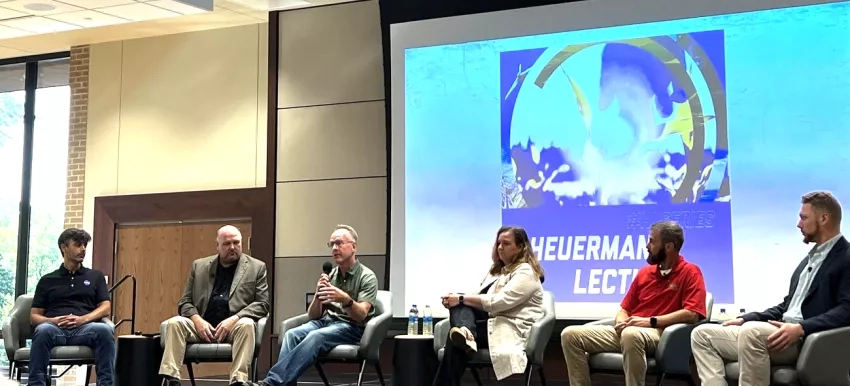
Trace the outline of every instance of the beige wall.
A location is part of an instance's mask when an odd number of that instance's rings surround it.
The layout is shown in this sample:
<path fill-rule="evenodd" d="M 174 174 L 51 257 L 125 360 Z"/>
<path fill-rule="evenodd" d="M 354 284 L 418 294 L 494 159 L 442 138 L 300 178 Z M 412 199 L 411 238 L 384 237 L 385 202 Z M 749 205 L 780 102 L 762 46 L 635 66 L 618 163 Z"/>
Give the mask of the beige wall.
<path fill-rule="evenodd" d="M 84 226 L 93 230 L 93 197 L 107 195 L 260 187 L 265 186 L 267 107 L 267 24 L 252 25 L 90 45 L 85 175 Z"/>
<path fill-rule="evenodd" d="M 326 243 L 335 224 L 345 223 L 357 228 L 359 236 L 358 251 L 362 262 L 377 273 L 382 288 L 385 269 L 387 180 L 384 92 L 380 20 L 377 0 L 284 12 L 280 14 L 277 178 L 276 189 L 275 332 L 281 320 L 305 312 L 305 293 L 313 292 L 323 262 L 330 260 Z"/>

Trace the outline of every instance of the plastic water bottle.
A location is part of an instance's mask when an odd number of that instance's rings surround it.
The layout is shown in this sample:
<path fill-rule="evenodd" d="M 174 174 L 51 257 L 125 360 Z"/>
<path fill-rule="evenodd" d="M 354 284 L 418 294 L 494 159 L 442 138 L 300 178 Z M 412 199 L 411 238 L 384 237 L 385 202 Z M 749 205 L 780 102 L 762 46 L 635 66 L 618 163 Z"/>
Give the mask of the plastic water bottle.
<path fill-rule="evenodd" d="M 423 322 L 422 335 L 433 335 L 433 326 L 432 311 L 429 305 L 426 305 L 423 311 Z"/>
<path fill-rule="evenodd" d="M 719 320 L 717 321 L 723 322 L 727 321 L 731 319 L 729 315 L 726 313 L 726 309 L 725 308 L 721 308 L 717 319 Z"/>
<path fill-rule="evenodd" d="M 407 335 L 418 335 L 419 314 L 417 307 L 414 303 L 409 312 L 408 328 Z"/>

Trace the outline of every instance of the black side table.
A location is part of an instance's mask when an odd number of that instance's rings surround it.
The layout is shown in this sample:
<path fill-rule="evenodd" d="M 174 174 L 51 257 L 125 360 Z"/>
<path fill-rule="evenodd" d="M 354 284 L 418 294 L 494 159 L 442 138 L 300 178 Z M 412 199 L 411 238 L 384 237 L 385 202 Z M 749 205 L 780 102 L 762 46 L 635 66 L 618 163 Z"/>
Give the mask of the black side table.
<path fill-rule="evenodd" d="M 431 386 L 438 366 L 438 362 L 434 347 L 434 335 L 396 335 L 394 341 L 393 364 L 393 369 L 392 386 Z"/>
<path fill-rule="evenodd" d="M 149 386 L 162 384 L 161 377 L 158 373 L 162 356 L 162 351 L 159 335 L 150 336 L 138 335 L 124 335 L 118 337 L 117 348 L 117 354 L 115 370 L 116 374 L 116 386 Z"/>

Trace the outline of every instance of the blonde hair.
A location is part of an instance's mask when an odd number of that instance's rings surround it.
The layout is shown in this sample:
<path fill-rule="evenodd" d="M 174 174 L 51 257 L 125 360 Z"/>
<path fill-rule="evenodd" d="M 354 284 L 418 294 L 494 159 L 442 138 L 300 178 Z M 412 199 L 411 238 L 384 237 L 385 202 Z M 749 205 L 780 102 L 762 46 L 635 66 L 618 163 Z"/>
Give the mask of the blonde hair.
<path fill-rule="evenodd" d="M 536 256 L 534 255 L 529 238 L 526 231 L 522 227 L 514 226 L 503 226 L 498 230 L 492 251 L 492 256 L 493 264 L 490 269 L 490 275 L 499 275 L 504 268 L 509 272 L 514 270 L 518 266 L 523 263 L 527 263 L 531 265 L 532 269 L 541 282 L 544 280 L 544 272 Z M 498 256 L 498 238 L 501 234 L 509 232 L 513 235 L 515 243 L 519 249 L 517 255 L 507 267 Z"/>

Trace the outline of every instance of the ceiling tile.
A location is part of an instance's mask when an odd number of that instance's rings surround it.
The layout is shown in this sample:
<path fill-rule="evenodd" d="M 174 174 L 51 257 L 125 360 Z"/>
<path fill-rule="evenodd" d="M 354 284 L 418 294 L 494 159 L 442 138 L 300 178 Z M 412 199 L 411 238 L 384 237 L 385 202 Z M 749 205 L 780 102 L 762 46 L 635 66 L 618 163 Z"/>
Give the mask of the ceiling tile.
<path fill-rule="evenodd" d="M 257 10 L 272 11 L 293 8 L 300 8 L 310 6 L 312 3 L 302 0 L 229 0 L 230 2 Z"/>
<path fill-rule="evenodd" d="M 0 39 L 5 39 L 25 36 L 34 34 L 31 32 L 22 30 L 6 26 L 0 25 Z"/>
<path fill-rule="evenodd" d="M 48 16 L 48 18 L 75 25 L 86 28 L 90 28 L 125 23 L 129 22 L 128 20 L 92 10 L 84 10 L 82 11 L 72 12 Z"/>
<path fill-rule="evenodd" d="M 109 7 L 101 8 L 97 11 L 134 21 L 142 21 L 180 16 L 181 14 L 151 5 L 144 3 L 136 3 L 132 4 Z"/>
<path fill-rule="evenodd" d="M 1 7 L 0 5 L 0 20 L 15 18 L 20 17 L 28 16 L 28 14 L 10 9 Z"/>
<path fill-rule="evenodd" d="M 3 8 L 6 8 L 25 13 L 30 15 L 41 16 L 69 12 L 82 10 L 81 8 L 68 4 L 53 0 L 13 0 L 1 3 Z"/>
<path fill-rule="evenodd" d="M 155 0 L 153 1 L 146 1 L 146 3 L 157 7 L 165 9 L 185 15 L 190 15 L 204 13 L 209 11 L 204 9 L 182 3 L 178 1 L 170 0 Z M 212 6 L 212 2 L 211 1 L 209 5 Z"/>
<path fill-rule="evenodd" d="M 135 2 L 135 0 L 57 0 L 57 1 L 82 8 L 91 9 L 115 6 L 120 5 L 131 4 Z"/>
<path fill-rule="evenodd" d="M 32 32 L 38 34 L 45 34 L 79 29 L 79 27 L 77 26 L 41 17 L 26 17 L 22 18 L 0 21 L 0 25 L 19 29 Z"/>

